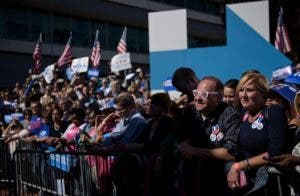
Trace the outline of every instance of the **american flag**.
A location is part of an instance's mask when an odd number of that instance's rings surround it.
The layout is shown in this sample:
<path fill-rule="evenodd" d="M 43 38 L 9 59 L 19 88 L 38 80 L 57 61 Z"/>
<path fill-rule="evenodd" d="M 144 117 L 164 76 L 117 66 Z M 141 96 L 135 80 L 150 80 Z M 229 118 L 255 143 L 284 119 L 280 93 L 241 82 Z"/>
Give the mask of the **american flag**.
<path fill-rule="evenodd" d="M 72 34 L 71 32 L 67 43 L 62 54 L 57 62 L 57 66 L 60 67 L 61 67 L 67 64 L 71 64 L 72 60 L 72 53 L 71 46 Z"/>
<path fill-rule="evenodd" d="M 98 67 L 100 63 L 101 55 L 100 50 L 101 52 L 100 46 L 100 42 L 98 40 L 98 31 L 97 29 L 95 36 L 94 44 L 92 49 L 92 53 L 90 59 L 92 63 L 94 68 L 97 68 Z"/>
<path fill-rule="evenodd" d="M 118 54 L 119 53 L 126 53 L 127 49 L 126 39 L 127 29 L 127 28 L 126 25 L 122 34 L 122 36 L 117 47 Z"/>
<path fill-rule="evenodd" d="M 275 44 L 275 48 L 284 53 L 286 53 L 292 50 L 292 49 L 289 37 L 283 19 L 283 11 L 282 7 L 280 7 L 278 20 L 276 32 Z"/>
<path fill-rule="evenodd" d="M 35 49 L 33 53 L 33 59 L 35 63 L 34 70 L 34 71 L 37 75 L 40 71 L 41 67 L 41 49 L 42 39 L 42 35 L 40 32 L 39 38 L 36 45 Z"/>

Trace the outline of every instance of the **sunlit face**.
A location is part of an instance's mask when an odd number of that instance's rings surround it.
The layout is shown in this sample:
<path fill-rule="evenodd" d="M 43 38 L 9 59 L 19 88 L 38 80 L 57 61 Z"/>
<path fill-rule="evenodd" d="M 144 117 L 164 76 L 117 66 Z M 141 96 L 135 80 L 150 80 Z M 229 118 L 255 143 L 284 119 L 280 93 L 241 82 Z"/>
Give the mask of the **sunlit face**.
<path fill-rule="evenodd" d="M 62 117 L 58 110 L 53 110 L 52 115 L 52 119 L 55 123 L 56 122 L 60 121 Z"/>
<path fill-rule="evenodd" d="M 239 91 L 239 97 L 243 108 L 247 110 L 251 110 L 261 106 L 264 106 L 265 102 L 265 99 L 263 93 L 259 91 L 253 82 L 249 82 L 251 83 L 246 83 Z"/>
<path fill-rule="evenodd" d="M 224 87 L 224 90 L 223 101 L 228 104 L 236 107 L 237 105 L 238 107 L 239 102 L 239 98 L 234 89 L 228 87 Z"/>
<path fill-rule="evenodd" d="M 194 102 L 196 109 L 204 114 L 208 114 L 209 113 L 215 109 L 219 103 L 220 95 L 219 93 L 215 92 L 216 84 L 214 81 L 208 80 L 204 80 L 200 82 L 197 88 L 197 91 L 207 95 L 207 97 L 206 97 L 199 95 L 194 95 Z"/>
<path fill-rule="evenodd" d="M 39 113 L 39 109 L 40 111 L 39 105 L 36 103 L 32 103 L 31 106 L 31 108 L 33 115 L 38 115 Z"/>
<path fill-rule="evenodd" d="M 83 95 L 88 96 L 89 96 L 89 88 L 85 86 L 84 88 L 83 86 L 82 93 Z"/>
<path fill-rule="evenodd" d="M 95 123 L 95 119 L 96 117 L 95 113 L 91 112 L 88 116 L 88 122 L 92 125 L 96 124 Z"/>

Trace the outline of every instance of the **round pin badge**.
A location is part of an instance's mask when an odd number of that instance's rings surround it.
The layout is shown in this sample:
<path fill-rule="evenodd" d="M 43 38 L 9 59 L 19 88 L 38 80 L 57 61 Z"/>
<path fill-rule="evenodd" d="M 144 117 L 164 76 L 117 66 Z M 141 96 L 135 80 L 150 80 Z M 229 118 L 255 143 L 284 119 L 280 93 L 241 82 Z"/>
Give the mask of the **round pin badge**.
<path fill-rule="evenodd" d="M 224 135 L 222 132 L 219 132 L 216 137 L 217 137 L 217 141 L 219 141 L 223 139 Z"/>
<path fill-rule="evenodd" d="M 252 129 L 256 129 L 257 127 L 257 121 L 254 121 L 251 126 Z"/>
<path fill-rule="evenodd" d="M 257 129 L 261 130 L 263 128 L 263 124 L 260 122 L 258 123 L 257 124 Z"/>
<path fill-rule="evenodd" d="M 216 141 L 217 136 L 216 135 L 212 133 L 211 135 L 210 133 L 210 140 L 214 142 L 215 141 Z"/>

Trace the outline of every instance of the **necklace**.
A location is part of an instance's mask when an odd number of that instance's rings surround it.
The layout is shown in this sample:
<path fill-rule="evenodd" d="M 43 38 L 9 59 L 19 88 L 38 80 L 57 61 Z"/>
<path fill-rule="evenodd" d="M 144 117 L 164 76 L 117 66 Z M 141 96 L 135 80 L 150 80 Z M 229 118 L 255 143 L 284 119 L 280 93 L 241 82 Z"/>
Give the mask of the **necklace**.
<path fill-rule="evenodd" d="M 56 130 L 56 131 L 60 129 L 60 125 L 55 123 L 54 124 L 54 130 Z"/>

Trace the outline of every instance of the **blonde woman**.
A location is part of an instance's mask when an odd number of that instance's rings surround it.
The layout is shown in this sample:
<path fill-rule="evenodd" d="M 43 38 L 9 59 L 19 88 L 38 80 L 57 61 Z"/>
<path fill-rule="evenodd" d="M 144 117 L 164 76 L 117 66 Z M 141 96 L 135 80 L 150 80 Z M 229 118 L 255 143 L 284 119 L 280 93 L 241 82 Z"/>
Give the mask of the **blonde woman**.
<path fill-rule="evenodd" d="M 270 194 L 270 190 L 275 189 L 271 187 L 277 187 L 277 182 L 274 182 L 268 179 L 268 174 L 264 166 L 265 166 L 269 163 L 266 159 L 282 154 L 285 148 L 286 142 L 287 119 L 282 108 L 276 105 L 268 107 L 265 105 L 269 89 L 269 83 L 263 75 L 255 73 L 249 73 L 242 77 L 238 85 L 237 89 L 243 109 L 243 121 L 241 125 L 238 141 L 239 146 L 242 150 L 239 157 L 236 157 L 237 162 L 232 165 L 227 176 L 228 185 L 232 190 L 237 191 L 244 188 L 243 195 L 246 191 L 250 195 L 265 195 L 266 193 Z M 248 181 L 248 187 L 243 187 L 241 183 L 241 175 L 245 170 Z"/>

